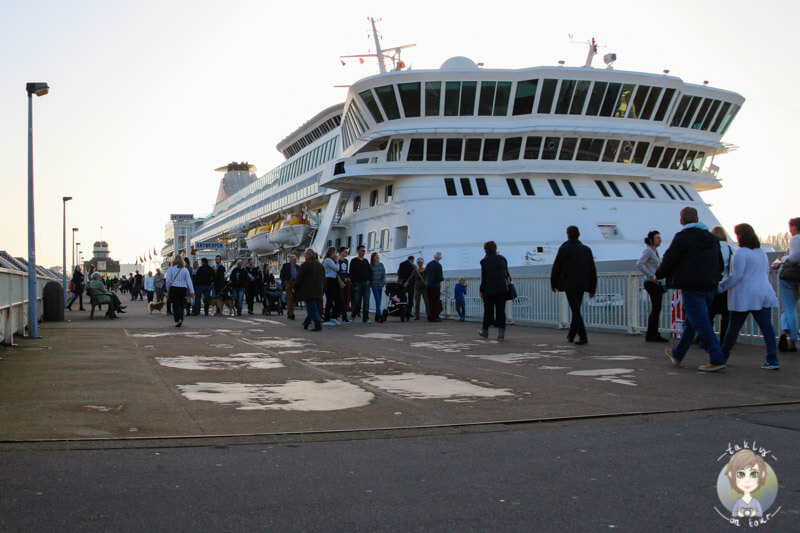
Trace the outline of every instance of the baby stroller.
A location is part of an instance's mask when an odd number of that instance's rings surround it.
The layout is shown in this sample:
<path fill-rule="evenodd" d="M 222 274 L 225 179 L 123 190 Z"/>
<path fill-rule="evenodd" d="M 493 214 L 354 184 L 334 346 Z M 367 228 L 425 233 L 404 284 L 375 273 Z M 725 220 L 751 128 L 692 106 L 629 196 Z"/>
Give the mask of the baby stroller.
<path fill-rule="evenodd" d="M 279 315 L 283 314 L 282 292 L 275 283 L 271 283 L 265 286 L 262 315 L 268 315 L 274 312 Z"/>
<path fill-rule="evenodd" d="M 391 282 L 385 285 L 385 292 L 388 298 L 388 305 L 384 312 L 384 316 L 399 316 L 402 322 L 406 320 L 408 316 L 408 309 L 409 303 L 407 291 L 403 284 L 399 283 Z"/>

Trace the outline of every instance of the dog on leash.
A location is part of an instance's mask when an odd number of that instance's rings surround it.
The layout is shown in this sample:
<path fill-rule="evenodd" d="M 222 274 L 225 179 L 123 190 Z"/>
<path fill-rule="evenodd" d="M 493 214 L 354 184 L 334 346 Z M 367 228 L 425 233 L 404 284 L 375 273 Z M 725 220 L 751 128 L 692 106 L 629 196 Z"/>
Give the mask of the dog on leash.
<path fill-rule="evenodd" d="M 160 315 L 165 303 L 165 301 L 161 300 L 163 301 L 154 302 L 150 302 L 149 305 L 150 312 L 151 314 L 153 311 L 157 311 Z"/>
<path fill-rule="evenodd" d="M 222 293 L 214 296 L 209 299 L 209 305 L 212 306 L 213 305 L 216 309 L 216 314 L 224 314 L 224 307 L 230 308 L 230 317 L 236 314 L 234 299 L 230 295 Z"/>

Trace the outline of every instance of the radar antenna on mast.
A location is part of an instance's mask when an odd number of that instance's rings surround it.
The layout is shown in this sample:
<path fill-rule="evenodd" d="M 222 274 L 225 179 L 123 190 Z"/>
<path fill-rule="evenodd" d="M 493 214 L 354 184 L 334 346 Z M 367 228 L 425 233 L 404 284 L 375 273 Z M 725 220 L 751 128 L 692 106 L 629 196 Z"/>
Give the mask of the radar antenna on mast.
<path fill-rule="evenodd" d="M 585 60 L 584 68 L 592 68 L 592 64 L 594 56 L 597 55 L 599 46 L 595 38 L 593 38 L 589 41 L 573 41 L 573 34 L 569 34 L 569 37 L 572 43 L 589 45 L 586 61 Z M 617 58 L 616 53 L 608 53 L 603 56 L 603 59 L 608 69 L 613 69 L 612 65 Z"/>
<path fill-rule="evenodd" d="M 381 47 L 380 40 L 376 27 L 376 19 L 372 17 L 368 17 L 372 27 L 372 33 L 375 43 L 377 53 L 371 54 L 344 55 L 339 58 L 359 58 L 363 64 L 363 58 L 368 57 L 374 57 L 378 59 L 379 72 L 383 74 L 387 72 L 385 62 L 386 58 L 392 62 L 392 71 L 398 71 L 407 67 L 401 58 L 401 51 L 406 48 L 415 47 L 417 44 L 409 44 L 385 49 Z"/>

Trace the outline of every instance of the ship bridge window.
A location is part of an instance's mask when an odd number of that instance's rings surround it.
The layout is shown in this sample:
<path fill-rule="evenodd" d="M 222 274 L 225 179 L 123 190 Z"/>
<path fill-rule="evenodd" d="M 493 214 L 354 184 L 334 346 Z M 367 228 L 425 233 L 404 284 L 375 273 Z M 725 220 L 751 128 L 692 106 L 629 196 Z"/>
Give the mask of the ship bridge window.
<path fill-rule="evenodd" d="M 503 82 L 486 81 L 481 82 L 480 97 L 478 107 L 478 115 L 483 116 L 503 116 L 507 115 L 510 92 L 511 82 Z"/>
<path fill-rule="evenodd" d="M 471 196 L 474 194 L 473 193 L 471 185 L 469 178 L 460 178 L 460 183 L 463 195 L 467 196 Z"/>
<path fill-rule="evenodd" d="M 525 159 L 538 159 L 541 147 L 542 141 L 542 137 L 536 136 L 528 137 L 527 136 L 524 156 Z"/>
<path fill-rule="evenodd" d="M 649 120 L 651 117 L 661 93 L 662 89 L 661 87 L 651 87 L 649 91 L 647 99 L 643 109 L 640 114 L 639 118 L 645 120 Z"/>
<path fill-rule="evenodd" d="M 687 149 L 681 149 L 676 152 L 675 158 L 672 162 L 670 168 L 675 169 L 681 169 L 684 158 L 687 152 Z"/>
<path fill-rule="evenodd" d="M 629 106 L 633 90 L 635 86 L 634 84 L 623 84 L 616 107 L 616 110 L 613 117 L 625 117 L 627 111 Z"/>
<path fill-rule="evenodd" d="M 600 81 L 594 83 L 590 98 L 587 106 L 586 115 L 596 116 L 599 112 L 608 84 L 607 82 L 598 82 Z"/>
<path fill-rule="evenodd" d="M 615 105 L 621 89 L 622 85 L 621 83 L 609 83 L 599 114 L 600 116 L 609 117 L 611 116 L 615 109 Z"/>
<path fill-rule="evenodd" d="M 617 162 L 620 163 L 629 163 L 633 149 L 634 141 L 626 140 L 621 141 L 621 148 L 618 153 Z"/>
<path fill-rule="evenodd" d="M 373 96 L 371 91 L 368 89 L 359 94 L 376 123 L 380 123 L 384 121 L 379 108 Z"/>
<path fill-rule="evenodd" d="M 577 153 L 576 160 L 581 161 L 599 161 L 603 147 L 603 139 L 582 138 L 580 142 Z"/>
<path fill-rule="evenodd" d="M 712 123 L 713 120 L 716 115 L 719 108 L 722 103 L 720 100 L 714 100 L 710 107 L 706 116 L 700 128 L 702 131 L 707 131 Z"/>
<path fill-rule="evenodd" d="M 645 101 L 650 87 L 645 85 L 641 85 L 636 88 L 635 96 L 632 99 L 632 103 L 628 112 L 628 118 L 636 119 L 641 117 Z"/>
<path fill-rule="evenodd" d="M 740 105 L 733 105 L 722 121 L 719 131 L 720 135 L 724 135 L 735 117 L 740 109 Z"/>
<path fill-rule="evenodd" d="M 629 183 L 631 187 L 639 198 L 644 198 L 644 195 L 639 188 L 636 183 L 632 182 L 629 182 Z"/>
<path fill-rule="evenodd" d="M 533 110 L 534 101 L 537 88 L 538 80 L 534 79 L 532 80 L 519 81 L 517 84 L 512 114 L 516 116 L 518 115 L 531 114 Z"/>
<path fill-rule="evenodd" d="M 679 185 L 680 189 L 682 190 L 686 197 L 689 201 L 694 201 L 694 200 L 690 195 L 686 189 L 683 185 Z"/>
<path fill-rule="evenodd" d="M 703 162 L 705 158 L 705 153 L 700 151 L 694 159 L 693 165 L 691 169 L 694 172 L 700 171 L 702 168 Z"/>
<path fill-rule="evenodd" d="M 423 161 L 424 143 L 424 139 L 416 138 L 410 140 L 409 149 L 407 157 L 407 161 Z"/>
<path fill-rule="evenodd" d="M 392 162 L 396 162 L 401 160 L 401 156 L 403 147 L 403 139 L 392 139 L 389 145 L 389 148 L 387 152 L 387 161 Z"/>
<path fill-rule="evenodd" d="M 519 181 L 521 181 L 523 188 L 528 196 L 535 196 L 535 192 L 532 186 L 531 182 L 529 178 L 523 178 Z"/>
<path fill-rule="evenodd" d="M 448 196 L 456 196 L 457 192 L 454 180 L 453 178 L 444 178 L 444 180 L 446 191 Z"/>
<path fill-rule="evenodd" d="M 444 112 L 445 116 L 469 116 L 474 114 L 475 101 L 477 82 L 473 81 L 458 82 L 456 81 L 445 82 L 445 103 Z"/>
<path fill-rule="evenodd" d="M 482 139 L 478 138 L 468 138 L 465 143 L 464 160 L 467 161 L 479 161 L 481 151 Z"/>
<path fill-rule="evenodd" d="M 445 161 L 460 161 L 462 156 L 463 139 L 459 138 L 448 138 L 446 142 L 445 155 Z"/>
<path fill-rule="evenodd" d="M 640 182 L 640 184 L 642 188 L 645 192 L 651 199 L 655 199 L 655 197 L 648 185 L 646 183 Z"/>
<path fill-rule="evenodd" d="M 609 181 L 608 184 L 611 189 L 617 197 L 621 197 L 623 196 L 621 192 L 614 181 Z"/>
<path fill-rule="evenodd" d="M 706 98 L 701 104 L 695 118 L 691 124 L 691 129 L 700 129 L 705 119 L 711 105 L 712 99 Z"/>
<path fill-rule="evenodd" d="M 600 191 L 604 197 L 609 197 L 610 195 L 607 189 L 604 184 L 601 180 L 596 180 L 594 181 Z"/>
<path fill-rule="evenodd" d="M 398 84 L 398 89 L 405 117 L 419 117 L 421 109 L 421 85 L 418 81 L 414 83 L 404 83 Z"/>
<path fill-rule="evenodd" d="M 429 138 L 427 140 L 426 161 L 442 161 L 443 147 L 444 140 L 440 138 Z"/>
<path fill-rule="evenodd" d="M 613 139 L 609 139 L 606 143 L 602 158 L 603 162 L 613 162 L 616 160 L 616 156 L 619 150 L 620 141 Z"/>
<path fill-rule="evenodd" d="M 370 207 L 375 207 L 378 203 L 378 196 L 379 194 L 377 188 L 376 190 L 372 190 L 370 194 Z"/>
<path fill-rule="evenodd" d="M 393 186 L 392 184 L 385 186 L 384 202 L 387 203 L 391 202 L 393 198 Z"/>
<path fill-rule="evenodd" d="M 563 196 L 563 194 L 556 180 L 554 179 L 547 179 L 548 183 L 550 186 L 552 191 L 555 196 Z"/>
<path fill-rule="evenodd" d="M 675 198 L 671 191 L 668 189 L 666 185 L 662 183 L 661 186 L 669 197 L 670 199 L 675 200 Z"/>
<path fill-rule="evenodd" d="M 382 106 L 388 120 L 399 119 L 400 115 L 399 108 L 393 84 L 374 88 L 376 94 Z"/>
<path fill-rule="evenodd" d="M 551 113 L 551 110 L 558 80 L 554 79 L 544 79 L 542 85 L 542 91 L 539 100 L 538 113 L 545 114 Z"/>
<path fill-rule="evenodd" d="M 654 118 L 655 121 L 662 121 L 665 117 L 671 103 L 676 90 L 672 88 L 664 89 L 664 94 L 659 105 L 658 110 Z"/>
<path fill-rule="evenodd" d="M 638 142 L 634 153 L 633 162 L 635 164 L 641 164 L 644 162 L 646 154 L 649 148 L 649 142 Z"/>
<path fill-rule="evenodd" d="M 669 167 L 669 165 L 673 158 L 676 151 L 676 148 L 667 148 L 664 152 L 664 154 L 659 165 L 659 168 L 665 169 Z"/>
<path fill-rule="evenodd" d="M 555 113 L 558 114 L 567 114 L 577 82 L 574 80 L 563 79 L 561 83 L 559 94 L 556 104 Z"/>
<path fill-rule="evenodd" d="M 483 150 L 483 154 L 482 161 L 497 161 L 499 155 L 500 139 L 492 138 L 488 138 L 484 140 Z"/>
<path fill-rule="evenodd" d="M 515 179 L 511 178 L 507 178 L 506 181 L 509 188 L 510 193 L 514 196 L 519 196 L 520 192 L 515 180 Z"/>
<path fill-rule="evenodd" d="M 546 137 L 542 154 L 542 160 L 555 160 L 557 154 L 560 141 L 560 137 Z"/>
<path fill-rule="evenodd" d="M 486 182 L 484 178 L 476 178 L 476 186 L 478 190 L 478 194 L 484 196 L 489 195 L 488 190 L 486 184 Z"/>
<path fill-rule="evenodd" d="M 680 127 L 687 128 L 689 127 L 695 114 L 702 99 L 701 97 L 697 96 L 693 96 L 690 102 L 686 112 L 682 120 L 681 119 Z"/>
<path fill-rule="evenodd" d="M 441 82 L 425 82 L 425 116 L 438 116 L 440 113 L 441 87 Z"/>
<path fill-rule="evenodd" d="M 513 160 L 518 160 L 519 158 L 522 141 L 522 137 L 515 137 L 511 138 L 507 138 L 504 143 L 502 160 L 506 161 Z"/>
<path fill-rule="evenodd" d="M 572 137 L 567 137 L 562 140 L 560 153 L 559 154 L 559 160 L 567 160 L 571 161 L 573 159 L 578 138 Z"/>
<path fill-rule="evenodd" d="M 654 168 L 657 166 L 664 150 L 664 147 L 659 146 L 655 146 L 652 151 L 650 158 L 647 164 L 647 167 Z"/>
<path fill-rule="evenodd" d="M 582 113 L 591 82 L 589 81 L 579 81 L 577 84 L 570 108 L 569 114 L 576 115 L 583 114 Z"/>

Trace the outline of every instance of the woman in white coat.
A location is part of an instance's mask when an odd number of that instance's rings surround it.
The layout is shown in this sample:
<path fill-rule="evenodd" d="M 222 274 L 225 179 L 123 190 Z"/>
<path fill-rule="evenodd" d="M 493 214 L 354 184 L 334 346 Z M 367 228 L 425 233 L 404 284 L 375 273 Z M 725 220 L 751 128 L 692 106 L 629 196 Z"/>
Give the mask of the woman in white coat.
<path fill-rule="evenodd" d="M 766 347 L 766 361 L 762 364 L 762 369 L 777 371 L 780 367 L 777 355 L 776 335 L 771 320 L 771 308 L 778 306 L 778 300 L 769 281 L 769 264 L 766 253 L 760 248 L 760 241 L 751 226 L 745 223 L 737 225 L 734 230 L 740 247 L 733 255 L 730 274 L 719 286 L 719 292 L 728 291 L 728 306 L 730 314 L 729 325 L 721 350 L 727 360 L 748 314 L 752 314 L 762 333 Z"/>

